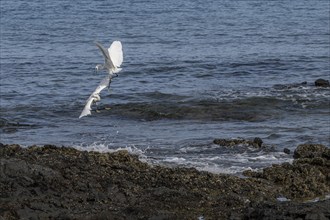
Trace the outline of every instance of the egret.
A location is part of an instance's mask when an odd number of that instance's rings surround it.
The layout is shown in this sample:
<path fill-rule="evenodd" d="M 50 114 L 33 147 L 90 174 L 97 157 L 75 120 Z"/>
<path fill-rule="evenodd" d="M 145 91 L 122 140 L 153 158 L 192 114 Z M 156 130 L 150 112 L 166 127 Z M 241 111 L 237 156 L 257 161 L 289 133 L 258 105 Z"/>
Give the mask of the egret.
<path fill-rule="evenodd" d="M 80 118 L 85 117 L 83 116 L 91 115 L 92 107 L 92 105 L 101 100 L 100 93 L 101 91 L 107 87 L 110 88 L 111 79 L 115 76 L 119 76 L 116 74 L 121 71 L 120 67 L 123 61 L 123 56 L 122 45 L 120 41 L 114 41 L 107 50 L 98 42 L 96 42 L 96 46 L 100 49 L 105 59 L 104 64 L 100 64 L 96 65 L 96 71 L 99 71 L 105 69 L 108 71 L 109 75 L 105 77 L 94 91 L 87 100 L 84 108 L 79 117 Z"/>
<path fill-rule="evenodd" d="M 106 76 L 100 83 L 93 93 L 90 96 L 87 100 L 84 108 L 79 117 L 80 118 L 85 117 L 83 116 L 91 115 L 92 105 L 95 103 L 101 101 L 100 92 L 109 85 L 110 81 L 110 77 L 108 76 Z"/>
<path fill-rule="evenodd" d="M 110 79 L 108 87 L 110 87 L 111 79 L 115 76 L 119 76 L 116 74 L 122 70 L 120 67 L 123 61 L 123 56 L 122 45 L 120 41 L 114 41 L 107 50 L 98 42 L 96 42 L 96 46 L 100 49 L 103 55 L 105 60 L 103 65 L 101 64 L 96 65 L 95 69 L 97 70 L 95 71 L 99 71 L 104 69 L 108 71 Z"/>

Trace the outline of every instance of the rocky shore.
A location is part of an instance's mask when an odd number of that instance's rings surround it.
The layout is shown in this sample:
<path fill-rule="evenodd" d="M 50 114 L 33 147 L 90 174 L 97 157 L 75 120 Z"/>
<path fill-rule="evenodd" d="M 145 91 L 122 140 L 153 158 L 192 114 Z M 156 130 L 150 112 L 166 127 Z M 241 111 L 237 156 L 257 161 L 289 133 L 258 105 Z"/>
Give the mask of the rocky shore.
<path fill-rule="evenodd" d="M 138 157 L 123 151 L 111 153 L 104 153 L 81 151 L 68 147 L 59 147 L 48 145 L 42 147 L 34 146 L 23 148 L 18 145 L 8 145 L 0 144 L 0 219 L 179 219 L 330 219 L 330 200 L 326 198 L 330 193 L 330 149 L 322 145 L 299 145 L 293 154 L 294 160 L 292 164 L 287 163 L 266 168 L 259 172 L 244 171 L 245 178 L 232 175 L 216 174 L 198 171 L 192 168 L 170 168 L 159 166 L 153 166 L 139 161 Z M 261 145 L 256 139 L 254 145 Z M 219 144 L 226 143 L 218 140 Z"/>

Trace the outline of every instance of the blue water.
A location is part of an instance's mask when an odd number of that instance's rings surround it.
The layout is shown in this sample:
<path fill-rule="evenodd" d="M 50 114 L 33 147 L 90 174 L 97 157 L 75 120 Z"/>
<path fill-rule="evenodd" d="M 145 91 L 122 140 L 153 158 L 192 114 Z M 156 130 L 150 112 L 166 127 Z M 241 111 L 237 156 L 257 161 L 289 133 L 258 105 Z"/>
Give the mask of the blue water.
<path fill-rule="evenodd" d="M 224 0 L 196 1 L 127 1 L 123 0 L 101 1 L 37 1 L 1 0 L 1 54 L 1 93 L 0 102 L 1 126 L 0 135 L 2 143 L 17 143 L 26 146 L 34 144 L 52 144 L 70 146 L 84 149 L 106 151 L 124 148 L 138 154 L 148 162 L 179 166 L 190 166 L 209 171 L 234 173 L 249 168 L 253 169 L 291 160 L 291 156 L 282 153 L 284 147 L 293 150 L 300 143 L 320 143 L 329 146 L 330 138 L 330 88 L 315 88 L 314 81 L 319 78 L 330 80 L 330 2 L 326 0 L 261 1 L 256 0 L 234 1 Z M 93 42 L 98 40 L 108 47 L 115 39 L 123 43 L 124 56 L 123 71 L 112 82 L 110 91 L 104 90 L 101 94 L 102 99 L 97 107 L 99 111 L 90 116 L 78 119 L 86 100 L 107 73 L 94 73 L 95 65 L 103 62 L 103 57 Z M 229 151 L 211 143 L 214 138 L 237 138 L 252 139 L 261 137 L 265 144 L 276 146 L 272 152 L 250 149 Z"/>

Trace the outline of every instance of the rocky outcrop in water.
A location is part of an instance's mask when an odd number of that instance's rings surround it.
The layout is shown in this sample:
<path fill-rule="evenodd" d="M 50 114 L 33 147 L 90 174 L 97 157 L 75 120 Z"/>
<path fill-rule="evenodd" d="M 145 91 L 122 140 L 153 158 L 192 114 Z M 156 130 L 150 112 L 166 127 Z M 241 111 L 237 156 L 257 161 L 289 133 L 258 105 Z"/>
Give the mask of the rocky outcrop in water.
<path fill-rule="evenodd" d="M 262 139 L 258 137 L 256 137 L 252 140 L 240 139 L 214 139 L 213 142 L 214 144 L 218 145 L 223 148 L 233 150 L 233 149 L 237 150 L 241 150 L 245 151 L 249 148 L 256 149 L 268 152 L 273 151 L 275 150 L 275 146 L 268 145 L 264 144 Z"/>
<path fill-rule="evenodd" d="M 315 86 L 320 87 L 330 87 L 330 84 L 328 80 L 322 79 L 317 79 L 315 82 Z"/>
<path fill-rule="evenodd" d="M 261 217 L 272 219 L 292 219 L 296 217 L 314 219 L 321 217 L 330 217 L 329 200 L 312 203 L 301 203 L 307 198 L 327 195 L 330 191 L 329 175 L 330 171 L 329 160 L 329 149 L 321 147 L 311 148 L 299 146 L 296 151 L 307 150 L 302 154 L 291 164 L 275 165 L 260 172 L 244 172 L 250 178 L 241 178 L 232 175 L 216 174 L 198 171 L 192 168 L 170 168 L 159 166 L 152 166 L 139 160 L 137 156 L 131 155 L 126 151 L 120 151 L 112 153 L 104 153 L 80 151 L 67 147 L 59 147 L 48 145 L 42 147 L 32 146 L 28 148 L 22 148 L 17 145 L 0 145 L 0 216 L 6 219 L 47 219 L 51 218 L 56 219 L 196 219 L 202 216 L 206 219 L 245 219 Z M 286 197 L 291 202 L 277 202 L 279 197 Z M 308 150 L 314 150 L 313 154 L 307 154 Z M 321 154 L 315 154 L 316 150 L 322 150 Z"/>
<path fill-rule="evenodd" d="M 252 141 L 251 140 L 239 139 L 214 139 L 213 143 L 219 145 L 219 146 L 228 147 L 243 146 L 247 146 L 251 147 L 258 148 L 262 147 L 263 142 L 261 138 L 257 137 Z"/>

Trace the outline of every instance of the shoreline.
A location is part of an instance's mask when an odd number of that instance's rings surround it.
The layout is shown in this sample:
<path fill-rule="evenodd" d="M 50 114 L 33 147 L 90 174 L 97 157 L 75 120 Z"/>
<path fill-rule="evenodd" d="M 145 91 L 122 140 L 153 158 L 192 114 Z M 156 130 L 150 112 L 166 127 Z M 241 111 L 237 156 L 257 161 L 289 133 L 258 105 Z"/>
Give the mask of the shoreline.
<path fill-rule="evenodd" d="M 196 219 L 200 218 L 209 219 L 247 219 L 260 218 L 279 219 L 284 218 L 321 219 L 330 217 L 330 199 L 320 200 L 316 202 L 305 202 L 311 199 L 325 197 L 330 194 L 330 149 L 322 145 L 315 144 L 298 146 L 293 155 L 294 160 L 292 164 L 287 163 L 275 165 L 262 169 L 262 172 L 247 171 L 243 172 L 246 178 L 228 174 L 215 174 L 190 168 L 154 166 L 140 161 L 136 155 L 132 155 L 123 150 L 111 153 L 87 152 L 68 147 L 59 147 L 51 145 L 37 146 L 23 148 L 18 145 L 8 145 L 0 144 L 0 216 L 6 219 L 32 218 L 83 219 Z"/>

